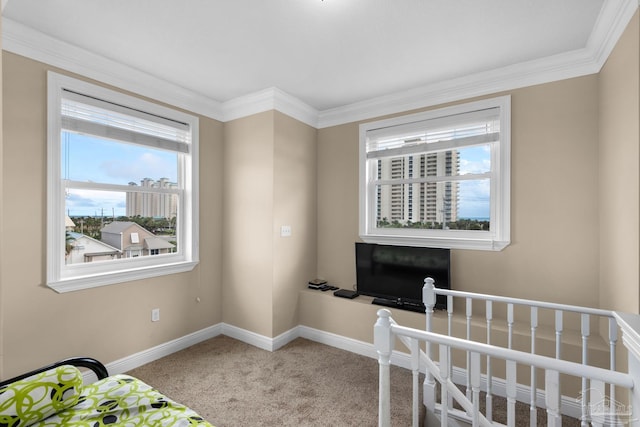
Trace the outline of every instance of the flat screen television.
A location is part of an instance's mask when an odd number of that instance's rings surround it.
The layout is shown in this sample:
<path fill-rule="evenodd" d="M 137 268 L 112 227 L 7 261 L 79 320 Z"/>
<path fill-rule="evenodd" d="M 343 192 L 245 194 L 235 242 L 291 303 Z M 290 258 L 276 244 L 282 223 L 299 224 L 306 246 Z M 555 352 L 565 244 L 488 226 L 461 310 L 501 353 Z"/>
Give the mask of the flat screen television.
<path fill-rule="evenodd" d="M 385 245 L 355 242 L 357 291 L 360 294 L 376 297 L 373 303 L 424 312 L 424 305 L 422 305 L 422 290 L 425 278 L 430 277 L 434 279 L 436 287 L 450 289 L 450 249 L 399 246 Z M 446 309 L 446 296 L 438 295 L 435 308 Z"/>

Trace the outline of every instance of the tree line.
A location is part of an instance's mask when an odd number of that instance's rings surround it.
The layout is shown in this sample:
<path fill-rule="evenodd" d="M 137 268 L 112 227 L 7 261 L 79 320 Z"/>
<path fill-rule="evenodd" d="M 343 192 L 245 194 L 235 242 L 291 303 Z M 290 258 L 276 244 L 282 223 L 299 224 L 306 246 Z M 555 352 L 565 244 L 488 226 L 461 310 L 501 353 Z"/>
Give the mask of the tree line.
<path fill-rule="evenodd" d="M 442 222 L 432 221 L 427 221 L 423 222 L 419 221 L 415 222 L 410 221 L 402 222 L 395 220 L 389 221 L 386 217 L 377 221 L 377 228 L 398 228 L 421 229 L 443 229 L 443 228 L 451 230 L 467 230 L 490 231 L 490 220 L 466 219 L 457 219 L 459 220 L 444 223 L 444 228 Z"/>
<path fill-rule="evenodd" d="M 141 226 L 155 235 L 175 235 L 176 217 L 170 219 L 162 218 L 144 217 L 137 215 L 135 216 L 121 216 L 113 218 L 109 217 L 81 216 L 75 216 L 71 218 L 75 226 L 72 231 L 86 235 L 100 241 L 102 228 L 114 221 L 125 222 L 133 222 Z"/>

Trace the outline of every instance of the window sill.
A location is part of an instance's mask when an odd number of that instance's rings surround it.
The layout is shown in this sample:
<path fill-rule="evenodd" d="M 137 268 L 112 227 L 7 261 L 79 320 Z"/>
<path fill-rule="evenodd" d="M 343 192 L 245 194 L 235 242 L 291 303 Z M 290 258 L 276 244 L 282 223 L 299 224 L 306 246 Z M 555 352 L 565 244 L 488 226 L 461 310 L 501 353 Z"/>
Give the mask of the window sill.
<path fill-rule="evenodd" d="M 190 271 L 198 264 L 198 261 L 184 261 L 175 263 L 160 265 L 155 265 L 105 273 L 80 276 L 48 282 L 47 286 L 59 293 L 64 293 L 114 284 L 178 273 Z"/>
<path fill-rule="evenodd" d="M 437 237 L 415 237 L 387 235 L 359 235 L 364 242 L 390 245 L 409 246 L 460 249 L 494 251 L 501 251 L 509 245 L 511 241 L 504 241 L 488 239 L 455 238 Z"/>

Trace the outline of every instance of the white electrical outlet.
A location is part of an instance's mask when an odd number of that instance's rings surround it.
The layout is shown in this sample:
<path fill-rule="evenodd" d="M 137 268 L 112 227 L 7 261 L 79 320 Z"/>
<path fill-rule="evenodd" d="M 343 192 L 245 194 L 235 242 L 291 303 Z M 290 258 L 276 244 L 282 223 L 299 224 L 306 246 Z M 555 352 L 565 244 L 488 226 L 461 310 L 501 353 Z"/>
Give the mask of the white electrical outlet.
<path fill-rule="evenodd" d="M 152 322 L 156 322 L 160 320 L 160 309 L 158 308 L 154 309 L 152 309 L 151 316 L 151 320 Z"/>

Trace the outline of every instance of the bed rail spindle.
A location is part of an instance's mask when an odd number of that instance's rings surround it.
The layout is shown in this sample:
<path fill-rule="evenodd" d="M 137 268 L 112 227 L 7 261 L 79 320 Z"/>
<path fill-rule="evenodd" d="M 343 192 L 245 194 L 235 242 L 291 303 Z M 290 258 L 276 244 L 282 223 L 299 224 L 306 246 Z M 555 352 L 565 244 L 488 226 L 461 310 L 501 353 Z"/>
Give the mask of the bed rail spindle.
<path fill-rule="evenodd" d="M 453 336 L 453 296 L 447 294 L 447 328 L 449 336 Z M 448 403 L 449 407 L 453 407 L 453 397 L 450 393 Z M 450 377 L 452 377 L 453 368 L 451 365 L 450 370 Z M 449 357 L 451 357 L 451 349 L 449 349 Z"/>
<path fill-rule="evenodd" d="M 419 379 L 420 357 L 420 344 L 419 340 L 415 339 L 411 339 L 411 362 L 413 385 L 413 390 L 412 399 L 413 403 L 412 412 L 412 423 L 413 427 L 419 427 Z"/>
<path fill-rule="evenodd" d="M 452 324 L 453 326 L 453 296 L 449 295 L 447 295 L 447 310 L 448 328 L 448 332 L 449 336 L 453 336 Z"/>
<path fill-rule="evenodd" d="M 506 386 L 507 408 L 507 425 L 510 427 L 515 427 L 516 419 L 516 412 L 515 414 L 517 393 L 516 384 L 516 361 L 506 360 L 506 377 L 507 382 Z"/>
<path fill-rule="evenodd" d="M 470 373 L 471 379 L 473 411 L 471 415 L 472 419 L 472 426 L 479 426 L 480 414 L 480 387 L 481 379 L 480 358 L 480 354 L 476 352 L 471 352 L 471 371 Z"/>
<path fill-rule="evenodd" d="M 560 392 L 559 373 L 560 372 L 548 369 L 545 372 L 545 397 L 547 417 L 547 427 L 561 427 L 562 423 L 560 412 Z"/>
<path fill-rule="evenodd" d="M 581 326 L 582 348 L 582 364 L 587 366 L 588 360 L 588 341 L 590 334 L 590 318 L 589 314 L 582 313 L 581 316 Z M 581 416 L 581 426 L 585 427 L 589 425 L 588 406 L 588 396 L 589 392 L 588 385 L 588 381 L 586 377 L 582 377 L 582 387 Z"/>
<path fill-rule="evenodd" d="M 444 385 L 447 382 L 450 368 L 449 366 L 450 362 L 449 358 L 449 347 L 444 345 L 439 345 L 439 352 L 440 374 Z M 446 386 L 442 386 L 441 389 L 441 427 L 448 427 L 448 417 L 449 407 L 447 406 L 448 398 L 448 390 Z"/>
<path fill-rule="evenodd" d="M 434 280 L 428 277 L 424 279 L 423 294 L 423 303 L 425 304 L 426 312 L 426 331 L 432 332 L 432 322 L 433 312 L 436 301 L 435 287 Z M 423 397 L 426 409 L 432 413 L 435 413 L 436 385 L 435 379 L 428 369 L 425 376 L 423 391 Z M 425 348 L 426 354 L 429 360 L 433 360 L 433 349 L 432 344 L 428 341 L 426 341 Z"/>
<path fill-rule="evenodd" d="M 600 408 L 603 416 L 607 408 L 604 407 L 604 402 L 602 401 L 605 391 L 605 386 L 604 382 L 595 380 L 590 380 L 590 392 L 589 403 L 592 408 Z M 593 427 L 601 427 L 604 425 L 601 419 L 590 420 Z M 612 407 L 608 409 L 612 410 L 611 411 L 611 420 L 615 420 L 616 418 L 614 401 L 611 399 Z M 587 396 L 582 396 L 583 404 L 587 397 Z"/>
<path fill-rule="evenodd" d="M 531 369 L 530 386 L 530 427 L 537 427 L 537 387 L 536 368 L 532 364 Z M 531 354 L 536 354 L 536 335 L 538 324 L 538 308 L 534 306 L 530 306 L 531 314 L 530 324 L 531 330 Z"/>
<path fill-rule="evenodd" d="M 378 354 L 379 372 L 379 427 L 389 427 L 391 424 L 390 409 L 390 360 L 393 349 L 395 338 L 391 331 L 390 310 L 382 309 L 377 312 L 378 318 L 374 327 L 374 345 Z"/>
<path fill-rule="evenodd" d="M 471 331 L 472 309 L 472 298 L 466 298 L 466 339 L 471 341 Z M 470 364 L 470 353 L 468 350 L 466 353 L 466 367 L 467 371 L 466 378 L 466 395 L 467 399 L 471 400 L 471 390 L 469 374 Z"/>
<path fill-rule="evenodd" d="M 512 303 L 507 304 L 507 312 L 508 334 L 508 349 L 512 349 L 513 330 L 514 318 L 514 307 Z"/>
<path fill-rule="evenodd" d="M 555 310 L 555 324 L 556 346 L 556 359 L 560 359 L 561 357 L 562 331 L 563 333 L 563 310 Z"/>
<path fill-rule="evenodd" d="M 485 411 L 487 420 L 492 421 L 492 410 L 493 406 L 492 401 L 493 388 L 492 373 L 492 365 L 491 358 L 488 354 L 486 357 L 487 366 L 486 371 L 486 378 L 487 388 L 485 400 L 486 400 L 486 407 Z M 487 344 L 491 345 L 491 335 L 492 313 L 492 301 L 487 299 L 486 304 L 486 318 L 487 326 L 486 330 L 487 336 Z"/>
<path fill-rule="evenodd" d="M 611 317 L 609 320 L 609 336 L 610 358 L 610 369 L 615 372 L 616 369 L 616 347 L 618 335 L 618 326 L 615 318 Z M 610 388 L 610 398 L 612 402 L 616 402 L 616 394 L 615 385 L 611 383 Z"/>

